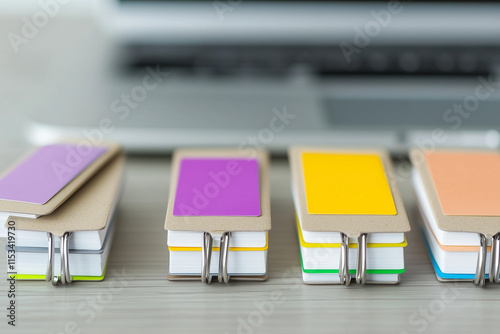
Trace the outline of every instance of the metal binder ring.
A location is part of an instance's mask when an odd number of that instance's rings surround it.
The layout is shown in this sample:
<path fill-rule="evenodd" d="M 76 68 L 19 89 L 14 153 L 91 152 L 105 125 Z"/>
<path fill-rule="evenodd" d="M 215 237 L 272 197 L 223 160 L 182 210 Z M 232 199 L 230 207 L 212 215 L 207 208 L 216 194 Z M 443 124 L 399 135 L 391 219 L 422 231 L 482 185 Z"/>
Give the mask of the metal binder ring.
<path fill-rule="evenodd" d="M 46 273 L 46 279 L 44 279 L 48 282 L 50 281 L 53 286 L 57 285 L 59 281 L 58 276 L 54 275 L 54 265 L 53 261 L 54 261 L 55 250 L 54 237 L 52 233 L 47 233 L 48 241 L 48 261 Z"/>
<path fill-rule="evenodd" d="M 356 275 L 356 280 L 357 284 L 365 285 L 366 281 L 366 256 L 367 238 L 367 234 L 361 234 L 359 238 L 358 239 L 358 259 Z"/>
<path fill-rule="evenodd" d="M 227 266 L 228 260 L 229 245 L 230 239 L 230 232 L 224 232 L 221 237 L 220 241 L 219 264 L 218 282 L 221 283 L 223 282 L 227 284 L 228 283 L 230 278 L 228 274 L 228 270 Z"/>
<path fill-rule="evenodd" d="M 491 248 L 491 264 L 489 277 L 489 281 L 492 283 L 500 283 L 499 273 L 500 261 L 500 233 L 492 237 Z"/>
<path fill-rule="evenodd" d="M 341 233 L 341 246 L 340 259 L 339 272 L 340 284 L 344 284 L 347 286 L 351 285 L 350 284 L 351 277 L 350 277 L 348 260 L 349 244 L 349 240 L 347 235 L 343 233 Z"/>
<path fill-rule="evenodd" d="M 474 284 L 480 286 L 484 286 L 485 284 L 485 265 L 486 261 L 487 249 L 486 238 L 484 234 L 479 234 L 480 240 L 480 244 L 478 254 L 478 259 L 476 268 L 476 272 L 474 280 Z"/>
<path fill-rule="evenodd" d="M 72 278 L 70 274 L 69 263 L 69 239 L 73 233 L 67 232 L 63 234 L 63 235 L 60 239 L 60 245 L 61 267 L 61 280 L 62 284 L 68 284 L 72 283 Z"/>
<path fill-rule="evenodd" d="M 202 246 L 202 260 L 201 277 L 201 281 L 204 283 L 210 284 L 211 282 L 210 268 L 213 242 L 213 238 L 210 233 L 204 231 L 203 235 Z"/>

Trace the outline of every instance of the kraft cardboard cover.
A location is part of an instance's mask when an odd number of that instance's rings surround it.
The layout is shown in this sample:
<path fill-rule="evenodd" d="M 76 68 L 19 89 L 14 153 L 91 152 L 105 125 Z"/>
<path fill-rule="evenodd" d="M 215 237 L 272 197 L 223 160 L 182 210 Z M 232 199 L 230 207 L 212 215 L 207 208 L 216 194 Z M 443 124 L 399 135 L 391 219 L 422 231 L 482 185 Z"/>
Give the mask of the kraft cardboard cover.
<path fill-rule="evenodd" d="M 99 155 L 80 172 L 76 175 L 61 189 L 47 201 L 43 204 L 39 204 L 16 201 L 8 200 L 0 200 L 0 212 L 24 214 L 39 216 L 48 215 L 52 213 L 79 189 L 93 176 L 99 171 L 114 157 L 120 152 L 120 147 L 116 144 L 107 143 L 99 146 L 105 149 L 103 153 Z M 7 176 L 19 166 L 18 162 L 12 168 L 4 173 L 2 177 Z M 21 163 L 30 157 L 35 150 L 19 161 Z M 70 142 L 66 144 L 74 145 L 75 144 Z"/>
<path fill-rule="evenodd" d="M 173 158 L 169 198 L 165 222 L 165 230 L 188 231 L 225 232 L 244 231 L 267 231 L 271 229 L 270 195 L 269 186 L 269 164 L 267 152 L 262 151 L 258 151 L 255 156 L 251 156 L 243 154 L 236 149 L 188 149 L 184 150 L 177 150 L 174 154 Z M 259 168 L 260 209 L 260 216 L 232 216 L 222 215 L 218 216 L 210 215 L 203 216 L 199 215 L 174 215 L 173 211 L 176 198 L 177 188 L 179 177 L 180 166 L 183 159 L 232 159 L 236 160 L 243 159 L 257 159 Z"/>
<path fill-rule="evenodd" d="M 123 155 L 119 155 L 110 162 L 96 175 L 91 179 L 78 191 L 60 207 L 54 213 L 35 219 L 31 218 L 9 217 L 6 227 L 9 221 L 14 221 L 17 230 L 22 230 L 48 232 L 52 233 L 56 236 L 61 236 L 66 232 L 89 231 L 95 231 L 104 229 L 111 213 L 112 207 L 119 194 L 123 173 L 125 159 Z"/>
<path fill-rule="evenodd" d="M 289 148 L 289 157 L 292 175 L 292 187 L 295 187 L 298 204 L 300 207 L 300 219 L 303 229 L 307 231 L 324 232 L 342 232 L 346 234 L 350 237 L 358 237 L 363 233 L 401 233 L 410 231 L 410 226 L 399 191 L 397 187 L 391 162 L 387 152 L 382 150 L 364 149 L 357 149 L 318 147 L 305 147 L 298 146 Z M 380 157 L 385 171 L 396 210 L 396 215 L 324 214 L 309 214 L 307 208 L 307 202 L 305 184 L 302 160 L 302 153 L 360 154 L 375 155 Z"/>
<path fill-rule="evenodd" d="M 437 224 L 440 230 L 452 232 L 463 232 L 482 233 L 488 238 L 492 237 L 500 231 L 500 216 L 459 215 L 445 215 L 441 206 L 438 194 L 435 187 L 425 158 L 426 152 L 419 149 L 414 149 L 410 151 L 410 156 L 413 166 L 416 170 L 421 178 L 433 213 L 436 219 Z M 490 153 L 493 151 L 488 151 L 446 150 L 449 152 L 481 152 Z"/>

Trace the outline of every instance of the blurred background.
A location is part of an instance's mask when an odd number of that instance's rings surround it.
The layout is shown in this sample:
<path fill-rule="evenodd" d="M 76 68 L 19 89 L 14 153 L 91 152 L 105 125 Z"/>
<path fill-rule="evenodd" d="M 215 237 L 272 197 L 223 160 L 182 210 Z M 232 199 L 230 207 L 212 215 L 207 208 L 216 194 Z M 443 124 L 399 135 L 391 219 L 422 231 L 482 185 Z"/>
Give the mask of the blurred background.
<path fill-rule="evenodd" d="M 180 1 L 103 0 L 99 1 L 61 0 L 3 0 L 0 5 L 0 140 L 6 143 L 4 156 L 30 144 L 46 144 L 65 138 L 82 138 L 96 144 L 103 140 L 118 140 L 132 153 L 167 153 L 180 146 L 236 146 L 242 148 L 267 147 L 276 153 L 283 153 L 290 144 L 383 146 L 394 152 L 404 152 L 410 147 L 432 148 L 439 146 L 480 147 L 497 148 L 499 144 L 500 112 L 500 4 L 496 1 L 280 1 L 228 0 Z"/>

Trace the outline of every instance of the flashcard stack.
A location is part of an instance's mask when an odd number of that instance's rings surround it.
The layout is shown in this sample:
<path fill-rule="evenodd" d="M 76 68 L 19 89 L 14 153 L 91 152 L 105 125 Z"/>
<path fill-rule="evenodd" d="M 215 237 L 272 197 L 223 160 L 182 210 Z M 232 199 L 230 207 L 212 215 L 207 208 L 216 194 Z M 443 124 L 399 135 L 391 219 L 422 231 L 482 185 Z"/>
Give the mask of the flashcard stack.
<path fill-rule="evenodd" d="M 268 157 L 266 152 L 258 152 L 255 157 L 246 157 L 236 150 L 179 150 L 174 153 L 170 195 L 167 210 L 165 228 L 168 232 L 169 266 L 168 278 L 172 280 L 200 280 L 205 283 L 210 283 L 213 276 L 218 276 L 219 283 L 227 283 L 231 280 L 267 280 L 267 264 L 268 232 L 271 227 L 270 200 L 268 172 Z"/>
<path fill-rule="evenodd" d="M 443 281 L 473 281 L 476 285 L 483 286 L 488 278 L 493 283 L 499 283 L 500 240 L 500 154 L 495 151 L 469 151 L 437 150 L 429 151 L 413 150 L 410 155 L 413 163 L 413 182 L 418 204 L 422 217 L 422 230 L 438 280 Z"/>
<path fill-rule="evenodd" d="M 7 238 L 7 271 L 10 277 L 21 280 L 42 280 L 51 281 L 54 286 L 59 283 L 68 284 L 77 281 L 98 281 L 104 278 L 107 263 L 116 224 L 114 218 L 121 192 L 124 158 L 118 145 L 112 144 L 105 144 L 98 146 L 86 146 L 75 143 L 61 143 L 37 148 L 8 171 L 0 178 L 0 220 L 5 227 L 3 233 Z"/>
<path fill-rule="evenodd" d="M 301 257 L 303 281 L 308 284 L 350 284 L 352 274 L 356 279 L 356 283 L 395 284 L 400 282 L 400 276 L 404 271 L 404 248 L 407 244 L 404 233 L 410 230 L 409 222 L 396 184 L 389 177 L 393 172 L 388 154 L 381 150 L 358 150 L 337 148 L 303 147 L 292 147 L 289 152 L 292 175 L 292 190 L 296 212 L 296 221 Z"/>

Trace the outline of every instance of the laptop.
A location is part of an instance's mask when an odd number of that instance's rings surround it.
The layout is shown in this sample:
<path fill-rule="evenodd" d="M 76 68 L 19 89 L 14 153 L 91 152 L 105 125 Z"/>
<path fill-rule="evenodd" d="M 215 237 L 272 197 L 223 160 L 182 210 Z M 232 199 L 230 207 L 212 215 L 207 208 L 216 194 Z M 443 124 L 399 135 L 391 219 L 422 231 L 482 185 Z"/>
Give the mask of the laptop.
<path fill-rule="evenodd" d="M 76 82 L 71 82 L 71 95 L 56 92 L 31 113 L 26 135 L 33 144 L 45 144 L 69 137 L 86 138 L 90 141 L 113 140 L 121 142 L 129 152 L 167 153 L 178 147 L 224 146 L 245 148 L 264 147 L 281 154 L 292 144 L 318 145 L 384 146 L 394 152 L 404 151 L 411 147 L 498 147 L 500 142 L 500 3 L 495 1 L 302 1 L 208 0 L 204 1 L 174 0 L 106 0 L 99 10 L 99 27 L 105 33 L 89 55 L 74 60 L 81 74 Z"/>

